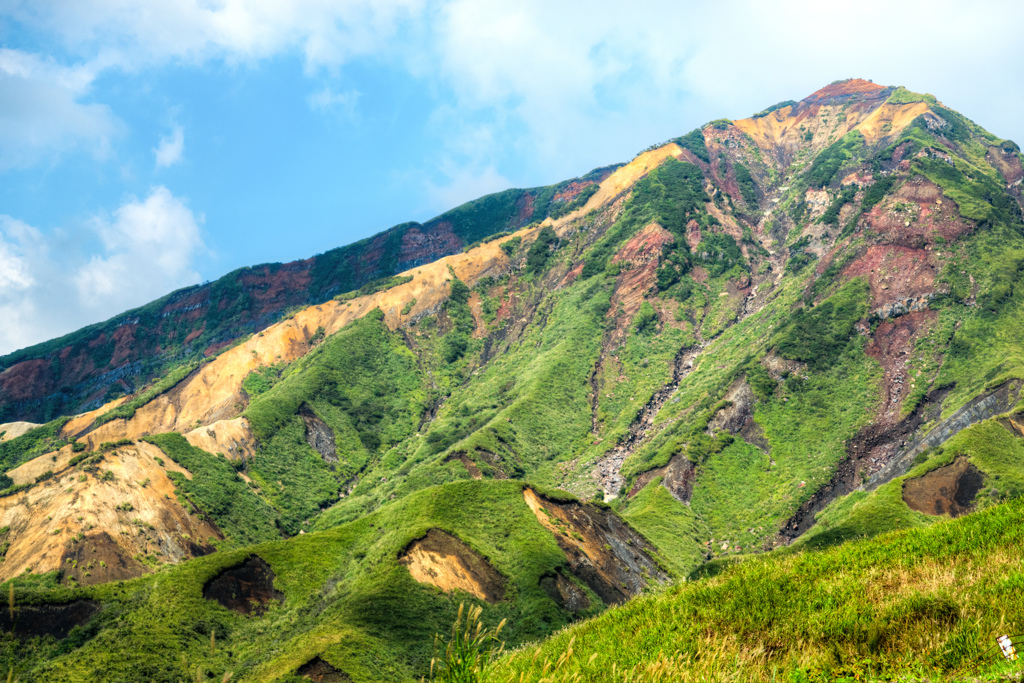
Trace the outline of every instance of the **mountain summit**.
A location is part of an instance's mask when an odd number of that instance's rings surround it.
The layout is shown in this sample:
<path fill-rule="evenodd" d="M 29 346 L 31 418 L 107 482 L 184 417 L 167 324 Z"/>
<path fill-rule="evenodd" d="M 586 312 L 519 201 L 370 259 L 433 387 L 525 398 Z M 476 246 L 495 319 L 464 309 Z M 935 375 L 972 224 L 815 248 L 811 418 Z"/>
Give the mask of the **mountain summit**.
<path fill-rule="evenodd" d="M 633 160 L 552 186 L 486 196 L 423 225 L 408 224 L 308 261 L 247 269 L 3 359 L 1 424 L 0 579 L 13 581 L 24 610 L 3 651 L 26 680 L 189 679 L 197 668 L 250 680 L 413 680 L 429 672 L 433 634 L 447 631 L 463 600 L 479 604 L 488 623 L 507 617 L 510 644 L 531 641 L 655 586 L 768 551 L 820 548 L 974 513 L 1024 492 L 1024 341 L 1024 232 L 1021 151 L 925 94 L 857 79 L 835 82 L 800 101 L 781 102 L 745 120 L 719 120 L 639 153 Z"/>

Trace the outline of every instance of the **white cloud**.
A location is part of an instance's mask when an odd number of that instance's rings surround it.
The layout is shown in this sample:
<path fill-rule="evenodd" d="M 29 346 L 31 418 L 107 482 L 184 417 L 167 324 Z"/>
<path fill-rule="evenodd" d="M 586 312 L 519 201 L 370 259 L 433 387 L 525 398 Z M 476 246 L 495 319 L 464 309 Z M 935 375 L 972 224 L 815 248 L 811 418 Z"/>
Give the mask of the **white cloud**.
<path fill-rule="evenodd" d="M 96 218 L 93 225 L 105 248 L 105 254 L 93 256 L 73 277 L 80 300 L 87 307 L 108 306 L 120 310 L 136 302 L 141 303 L 157 297 L 176 287 L 199 280 L 199 275 L 191 269 L 192 259 L 202 244 L 198 221 L 185 204 L 162 186 L 154 188 L 144 201 L 133 200 L 114 211 L 114 221 Z"/>
<path fill-rule="evenodd" d="M 184 143 L 184 137 L 183 128 L 179 125 L 173 125 L 171 136 L 162 136 L 159 145 L 153 151 L 155 156 L 156 166 L 159 168 L 165 168 L 181 161 L 183 157 Z"/>
<path fill-rule="evenodd" d="M 82 149 L 102 158 L 109 154 L 111 140 L 119 128 L 118 121 L 106 105 L 80 102 L 88 93 L 95 76 L 94 68 L 88 65 L 64 68 L 51 59 L 12 49 L 0 49 L 0 170 L 28 166 L 68 150 Z"/>
<path fill-rule="evenodd" d="M 19 20 L 59 35 L 67 45 L 81 52 L 103 53 L 128 68 L 174 60 L 198 63 L 214 57 L 235 61 L 252 61 L 272 56 L 298 48 L 303 52 L 309 69 L 339 65 L 357 55 L 376 53 L 383 49 L 402 21 L 422 11 L 426 0 L 305 0 L 301 2 L 282 2 L 278 0 L 169 0 L 142 2 L 135 0 L 80 0 L 70 3 L 60 0 L 8 0 L 9 12 Z"/>
<path fill-rule="evenodd" d="M 328 86 L 308 96 L 307 101 L 311 109 L 324 113 L 332 111 L 340 111 L 350 116 L 354 115 L 355 107 L 360 96 L 358 91 L 353 90 L 337 93 Z"/>
<path fill-rule="evenodd" d="M 148 302 L 175 289 L 200 281 L 192 263 L 204 248 L 200 231 L 201 217 L 197 218 L 182 200 L 160 185 L 143 200 L 132 198 L 108 216 L 93 217 L 88 224 L 100 247 L 88 253 L 72 231 L 55 230 L 48 234 L 8 216 L 0 216 L 0 320 L 0 354 L 52 338 Z"/>

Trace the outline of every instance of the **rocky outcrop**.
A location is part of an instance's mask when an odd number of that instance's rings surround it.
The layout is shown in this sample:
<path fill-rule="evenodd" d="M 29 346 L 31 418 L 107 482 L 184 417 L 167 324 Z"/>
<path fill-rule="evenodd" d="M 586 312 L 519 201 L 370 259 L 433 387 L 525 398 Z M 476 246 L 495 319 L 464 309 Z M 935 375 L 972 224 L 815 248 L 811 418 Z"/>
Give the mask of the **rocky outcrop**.
<path fill-rule="evenodd" d="M 528 487 L 524 492 L 526 502 L 542 525 L 552 532 L 568 563 L 569 571 L 584 583 L 608 605 L 621 603 L 636 595 L 653 582 L 663 583 L 669 579 L 653 557 L 654 549 L 646 540 L 609 509 L 573 502 L 558 502 L 542 496 Z"/>
<path fill-rule="evenodd" d="M 260 556 L 252 555 L 239 565 L 225 570 L 206 583 L 203 589 L 203 598 L 217 602 L 225 608 L 247 615 L 257 616 L 265 612 L 272 602 L 282 602 L 285 595 L 274 587 L 275 574 L 268 564 Z"/>
<path fill-rule="evenodd" d="M 335 465 L 338 461 L 336 450 L 334 431 L 307 406 L 303 405 L 298 413 L 305 423 L 305 437 L 309 446 L 319 453 L 323 460 L 330 465 Z"/>
<path fill-rule="evenodd" d="M 0 631 L 11 634 L 20 639 L 50 636 L 59 639 L 66 637 L 73 628 L 84 625 L 101 610 L 100 604 L 91 600 L 76 600 L 70 603 L 54 604 L 15 605 L 13 609 L 6 607 L 0 611 Z"/>

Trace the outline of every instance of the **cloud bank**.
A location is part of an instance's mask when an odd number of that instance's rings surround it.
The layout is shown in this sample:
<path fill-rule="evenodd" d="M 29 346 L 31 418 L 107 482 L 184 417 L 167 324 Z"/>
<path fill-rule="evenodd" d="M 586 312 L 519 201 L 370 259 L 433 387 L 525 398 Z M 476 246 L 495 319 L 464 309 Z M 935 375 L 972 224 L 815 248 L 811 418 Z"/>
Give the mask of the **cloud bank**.
<path fill-rule="evenodd" d="M 204 248 L 200 227 L 201 222 L 182 200 L 161 186 L 155 187 L 145 199 L 131 198 L 109 216 L 94 216 L 87 222 L 88 236 L 99 243 L 98 252 L 69 231 L 59 230 L 49 234 L 9 216 L 0 215 L 0 316 L 5 322 L 0 328 L 0 353 L 12 351 L 74 330 L 152 300 L 182 286 L 196 283 L 200 278 L 191 265 Z"/>

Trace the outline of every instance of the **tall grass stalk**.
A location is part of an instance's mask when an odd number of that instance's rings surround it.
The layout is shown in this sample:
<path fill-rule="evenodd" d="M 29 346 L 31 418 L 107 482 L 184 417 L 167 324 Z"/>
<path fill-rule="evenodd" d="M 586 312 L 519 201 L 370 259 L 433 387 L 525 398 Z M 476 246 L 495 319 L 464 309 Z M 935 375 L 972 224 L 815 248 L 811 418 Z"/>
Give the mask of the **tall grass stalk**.
<path fill-rule="evenodd" d="M 497 638 L 507 622 L 503 619 L 495 629 L 486 628 L 480 620 L 482 608 L 478 606 L 472 606 L 466 611 L 464 603 L 460 605 L 457 617 L 453 624 L 450 639 L 444 647 L 443 656 L 437 656 L 442 644 L 440 635 L 435 636 L 435 654 L 431 661 L 430 681 L 438 683 L 482 683 L 487 680 L 485 670 L 489 662 L 504 651 L 504 643 Z"/>

